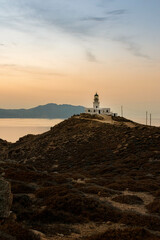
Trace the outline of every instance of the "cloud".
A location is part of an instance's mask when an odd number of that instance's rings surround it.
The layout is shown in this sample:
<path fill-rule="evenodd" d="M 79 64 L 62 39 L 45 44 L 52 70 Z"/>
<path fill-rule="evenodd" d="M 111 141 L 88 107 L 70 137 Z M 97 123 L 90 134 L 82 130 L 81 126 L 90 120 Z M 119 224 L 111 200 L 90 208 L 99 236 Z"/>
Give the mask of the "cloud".
<path fill-rule="evenodd" d="M 130 37 L 122 36 L 120 36 L 115 38 L 112 40 L 119 42 L 123 44 L 125 48 L 129 51 L 135 56 L 146 59 L 151 59 L 151 57 L 145 53 L 143 51 L 140 45 L 133 41 L 134 40 Z"/>
<path fill-rule="evenodd" d="M 18 66 L 15 64 L 0 64 L 0 67 L 6 68 L 11 67 L 12 68 Z"/>
<path fill-rule="evenodd" d="M 84 39 L 92 37 L 98 37 L 106 39 L 107 38 L 119 42 L 124 45 L 124 47 L 134 55 L 141 58 L 150 59 L 148 55 L 144 53 L 142 49 L 132 38 L 128 37 L 121 36 L 114 39 L 112 36 L 115 35 L 116 31 L 120 29 L 123 31 L 123 26 L 120 20 L 129 11 L 123 8 L 121 9 L 114 9 L 112 5 L 112 0 L 103 0 L 99 6 L 99 0 L 84 0 L 78 1 L 72 0 L 68 1 L 64 0 L 47 0 L 47 2 L 40 0 L 26 0 L 28 1 L 20 0 L 14 0 L 14 4 L 9 1 L 11 0 L 5 0 L 1 6 L 0 13 L 0 25 L 8 26 L 9 28 L 14 29 L 32 34 L 32 36 L 37 34 L 39 38 L 44 37 L 43 33 L 47 31 L 52 34 L 56 30 L 66 33 L 79 39 Z M 97 61 L 93 53 L 87 50 L 86 54 L 88 61 L 95 62 Z M 111 9 L 110 11 L 106 11 L 106 10 L 110 1 L 109 9 Z M 41 33 L 38 35 L 39 31 Z"/>
<path fill-rule="evenodd" d="M 96 56 L 89 50 L 87 50 L 86 53 L 87 60 L 90 62 L 98 62 Z"/>
<path fill-rule="evenodd" d="M 119 15 L 123 15 L 127 13 L 128 11 L 125 9 L 117 9 L 115 10 L 106 12 L 106 14 L 111 15 L 115 15 L 113 16 Z"/>
<path fill-rule="evenodd" d="M 0 68 L 3 68 L 9 70 L 7 69 L 12 70 L 18 72 L 24 72 L 29 74 L 38 75 L 53 76 L 57 76 L 61 77 L 66 76 L 66 74 L 54 71 L 52 69 L 48 69 L 40 67 L 29 66 L 25 66 L 16 64 L 0 64 Z"/>
<path fill-rule="evenodd" d="M 8 27 L 14 29 L 24 32 L 29 32 L 34 34 L 38 31 L 34 31 L 34 28 L 39 29 L 37 28 L 53 29 L 57 28 L 62 31 L 70 34 L 86 36 L 90 36 L 97 35 L 99 30 L 99 24 L 102 23 L 101 28 L 107 28 L 107 20 L 115 20 L 112 16 L 119 16 L 125 14 L 125 9 L 118 9 L 105 13 L 104 12 L 104 7 L 97 6 L 99 2 L 98 0 L 94 0 L 90 1 L 84 0 L 78 1 L 72 0 L 68 1 L 64 0 L 59 1 L 57 0 L 48 0 L 45 3 L 41 0 L 37 1 L 29 0 L 26 1 L 22 0 L 14 0 L 14 4 L 11 3 L 10 0 L 6 0 L 1 6 L 0 15 L 1 21 L 0 25 L 4 24 L 3 25 Z M 113 1 L 105 0 L 105 4 Z"/>
<path fill-rule="evenodd" d="M 115 10 L 106 12 L 105 17 L 104 14 L 100 13 L 103 15 L 101 16 L 89 16 L 82 19 L 84 21 L 89 21 L 100 22 L 104 22 L 111 21 L 117 19 L 117 17 L 118 17 L 127 13 L 127 10 L 125 9 L 117 9 Z"/>
<path fill-rule="evenodd" d="M 108 20 L 108 18 L 106 17 L 88 17 L 81 20 L 86 21 L 93 21 L 102 22 Z"/>

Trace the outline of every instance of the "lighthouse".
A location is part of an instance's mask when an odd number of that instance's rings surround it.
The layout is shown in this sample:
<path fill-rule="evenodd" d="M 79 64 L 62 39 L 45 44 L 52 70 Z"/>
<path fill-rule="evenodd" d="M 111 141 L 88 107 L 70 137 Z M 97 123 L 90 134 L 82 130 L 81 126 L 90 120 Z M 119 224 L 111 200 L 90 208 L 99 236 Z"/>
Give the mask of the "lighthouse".
<path fill-rule="evenodd" d="M 113 116 L 117 116 L 117 114 L 110 111 L 110 108 L 100 108 L 100 105 L 99 96 L 97 92 L 94 96 L 93 104 L 93 108 L 85 108 L 85 113 L 92 114 L 103 114 Z"/>
<path fill-rule="evenodd" d="M 99 95 L 96 93 L 94 96 L 93 108 L 96 109 L 98 109 L 100 105 L 99 99 Z"/>

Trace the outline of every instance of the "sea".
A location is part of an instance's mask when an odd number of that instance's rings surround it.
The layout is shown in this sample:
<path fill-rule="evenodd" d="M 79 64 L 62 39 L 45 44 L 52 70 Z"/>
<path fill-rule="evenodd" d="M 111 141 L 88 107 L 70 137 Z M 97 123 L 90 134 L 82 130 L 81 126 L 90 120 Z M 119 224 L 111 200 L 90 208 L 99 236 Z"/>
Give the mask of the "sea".
<path fill-rule="evenodd" d="M 126 118 L 129 119 L 135 122 L 146 125 L 146 120 L 143 116 L 143 118 L 141 117 L 131 116 Z M 160 127 L 160 118 L 159 117 L 155 117 L 151 119 L 151 126 L 153 126 Z M 150 125 L 150 120 L 148 117 L 147 124 L 148 125 Z"/>
<path fill-rule="evenodd" d="M 63 121 L 65 119 L 14 119 L 8 118 L 10 119 L 0 119 L 0 139 L 6 140 L 9 142 L 16 142 L 19 138 L 24 136 L 28 134 L 40 134 L 50 130 L 50 128 Z M 145 119 L 139 118 L 132 118 L 130 119 L 134 121 L 143 124 L 145 124 Z M 152 120 L 152 125 L 155 126 L 160 126 L 160 119 L 157 118 Z"/>
<path fill-rule="evenodd" d="M 9 142 L 16 142 L 19 138 L 24 136 L 28 134 L 40 134 L 50 130 L 50 128 L 63 121 L 65 119 L 14 119 L 16 118 L 12 119 L 11 118 L 9 119 L 0 119 L 0 139 L 6 140 Z"/>

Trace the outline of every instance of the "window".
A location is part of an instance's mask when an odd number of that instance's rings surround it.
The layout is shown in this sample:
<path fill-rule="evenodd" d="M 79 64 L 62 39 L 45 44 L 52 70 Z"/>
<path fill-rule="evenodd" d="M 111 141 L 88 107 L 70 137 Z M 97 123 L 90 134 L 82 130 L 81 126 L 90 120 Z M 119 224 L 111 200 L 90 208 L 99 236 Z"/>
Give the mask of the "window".
<path fill-rule="evenodd" d="M 95 107 L 98 108 L 98 106 Z"/>
<path fill-rule="evenodd" d="M 95 110 L 94 111 L 95 113 Z"/>
<path fill-rule="evenodd" d="M 105 111 L 108 112 L 108 110 Z"/>
<path fill-rule="evenodd" d="M 87 111 L 90 112 L 90 110 Z"/>

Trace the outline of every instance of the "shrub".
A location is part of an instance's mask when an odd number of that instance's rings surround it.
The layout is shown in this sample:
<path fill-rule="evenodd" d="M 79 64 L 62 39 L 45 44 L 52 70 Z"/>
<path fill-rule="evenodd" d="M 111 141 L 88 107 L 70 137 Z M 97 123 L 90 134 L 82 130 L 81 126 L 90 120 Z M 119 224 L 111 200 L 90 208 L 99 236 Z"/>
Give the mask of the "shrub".
<path fill-rule="evenodd" d="M 160 227 L 160 222 L 158 217 L 154 216 L 145 215 L 139 214 L 135 212 L 124 211 L 126 212 L 122 212 L 122 219 L 121 217 L 120 222 L 126 224 L 126 225 L 135 226 L 146 227 L 151 230 L 159 231 Z"/>
<path fill-rule="evenodd" d="M 51 210 L 58 213 L 61 211 L 68 214 L 68 213 L 72 216 L 74 215 L 76 219 L 84 220 L 101 221 L 106 221 L 104 220 L 112 221 L 112 220 L 117 222 L 120 217 L 120 210 L 114 207 L 109 203 L 104 203 L 98 200 L 97 198 L 87 197 L 81 192 L 75 189 L 70 186 L 66 186 L 62 185 L 64 186 L 58 186 L 43 188 L 39 189 L 36 193 L 36 197 L 42 198 L 42 202 L 43 206 L 47 206 L 47 208 L 51 213 Z"/>
<path fill-rule="evenodd" d="M 21 183 L 13 182 L 11 183 L 12 189 L 12 193 L 16 194 L 17 193 L 33 193 L 35 190 L 35 188 L 27 184 Z"/>
<path fill-rule="evenodd" d="M 41 239 L 26 228 L 23 228 L 19 223 L 15 223 L 9 222 L 7 223 L 6 223 L 2 225 L 0 225 L 0 231 L 1 231 L 12 236 L 13 238 L 14 236 L 16 240 L 39 240 Z"/>
<path fill-rule="evenodd" d="M 156 199 L 151 203 L 146 206 L 146 207 L 150 213 L 154 213 L 160 215 L 160 199 Z"/>
<path fill-rule="evenodd" d="M 143 204 L 143 200 L 139 197 L 134 195 L 122 195 L 112 198 L 112 200 L 117 202 L 131 205 L 138 204 Z"/>
<path fill-rule="evenodd" d="M 89 186 L 81 187 L 80 190 L 85 193 L 91 194 L 95 194 L 100 196 L 103 197 L 109 197 L 118 193 L 121 193 L 117 191 L 111 189 L 105 188 L 98 186 L 92 185 L 94 186 Z"/>
<path fill-rule="evenodd" d="M 159 240 L 160 238 L 155 236 L 154 235 L 150 233 L 146 230 L 142 228 L 126 228 L 124 229 L 111 229 L 102 234 L 96 235 L 89 237 L 85 238 L 85 240 L 145 240 Z"/>

